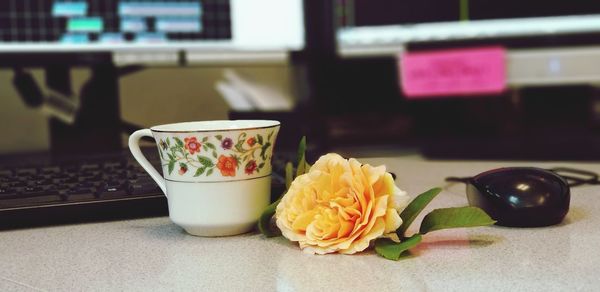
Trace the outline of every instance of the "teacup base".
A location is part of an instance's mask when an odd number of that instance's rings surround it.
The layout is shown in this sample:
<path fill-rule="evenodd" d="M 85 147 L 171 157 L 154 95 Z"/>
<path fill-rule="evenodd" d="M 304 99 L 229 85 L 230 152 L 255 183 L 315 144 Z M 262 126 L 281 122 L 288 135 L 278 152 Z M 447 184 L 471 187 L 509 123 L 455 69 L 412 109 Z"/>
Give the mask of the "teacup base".
<path fill-rule="evenodd" d="M 229 236 L 248 232 L 253 228 L 265 207 L 268 206 L 270 198 L 271 175 L 263 177 L 246 180 L 203 183 L 191 183 L 167 181 L 167 186 L 169 213 L 171 221 L 185 229 L 187 233 L 198 236 Z"/>
<path fill-rule="evenodd" d="M 196 226 L 182 227 L 186 232 L 191 235 L 205 237 L 215 237 L 230 236 L 242 234 L 251 231 L 254 227 L 255 223 L 251 223 L 247 224 L 243 224 L 220 226 Z"/>

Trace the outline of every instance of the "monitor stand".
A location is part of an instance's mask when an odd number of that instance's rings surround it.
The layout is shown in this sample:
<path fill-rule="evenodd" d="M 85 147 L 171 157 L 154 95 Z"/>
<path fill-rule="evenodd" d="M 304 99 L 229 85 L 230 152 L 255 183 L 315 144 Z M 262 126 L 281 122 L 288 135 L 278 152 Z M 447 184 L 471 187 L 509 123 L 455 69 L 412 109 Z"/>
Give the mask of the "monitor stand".
<path fill-rule="evenodd" d="M 52 117 L 49 121 L 50 139 L 51 152 L 57 154 L 85 154 L 103 152 L 110 152 L 122 149 L 120 113 L 119 106 L 118 68 L 110 62 L 90 65 L 91 71 L 90 79 L 85 83 L 79 93 L 80 105 L 74 124 L 70 125 Z M 70 65 L 54 65 L 45 66 L 47 86 L 57 91 L 67 94 L 71 93 Z"/>

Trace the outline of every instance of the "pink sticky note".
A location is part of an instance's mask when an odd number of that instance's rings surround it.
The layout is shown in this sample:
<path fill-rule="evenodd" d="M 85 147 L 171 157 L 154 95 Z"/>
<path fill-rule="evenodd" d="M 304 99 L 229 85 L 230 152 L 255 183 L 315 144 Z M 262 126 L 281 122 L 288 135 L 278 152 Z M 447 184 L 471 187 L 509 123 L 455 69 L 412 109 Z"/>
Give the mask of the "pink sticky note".
<path fill-rule="evenodd" d="M 408 52 L 401 54 L 398 64 L 400 71 L 400 84 L 405 95 L 409 98 L 440 97 L 441 96 L 487 94 L 499 94 L 506 88 L 506 76 L 505 49 L 501 47 L 482 47 L 480 48 L 456 49 L 416 52 Z"/>

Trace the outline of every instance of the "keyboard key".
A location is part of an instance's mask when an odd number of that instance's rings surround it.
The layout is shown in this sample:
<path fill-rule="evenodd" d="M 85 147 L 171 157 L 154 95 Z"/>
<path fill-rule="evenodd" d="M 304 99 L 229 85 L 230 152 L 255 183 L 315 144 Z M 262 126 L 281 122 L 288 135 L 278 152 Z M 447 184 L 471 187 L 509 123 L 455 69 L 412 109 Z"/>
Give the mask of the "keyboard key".
<path fill-rule="evenodd" d="M 122 187 L 125 183 L 123 180 L 108 180 L 110 181 L 106 181 L 103 185 L 102 183 L 102 187 L 107 189 L 112 188 L 118 188 Z"/>
<path fill-rule="evenodd" d="M 97 200 L 96 196 L 92 193 L 86 192 L 81 193 L 77 193 L 75 190 L 73 193 L 65 195 L 65 197 L 66 201 L 70 203 L 77 202 L 90 201 Z"/>
<path fill-rule="evenodd" d="M 79 166 L 75 165 L 66 165 L 61 167 L 61 173 L 66 174 L 77 174 L 79 170 Z"/>
<path fill-rule="evenodd" d="M 122 162 L 107 162 L 103 164 L 103 169 L 107 170 L 111 170 L 120 168 L 124 165 L 123 164 Z"/>
<path fill-rule="evenodd" d="M 44 175 L 54 174 L 58 174 L 60 171 L 60 167 L 56 166 L 52 167 L 44 167 L 39 169 L 39 173 L 46 174 Z"/>
<path fill-rule="evenodd" d="M 161 189 L 154 182 L 152 183 L 147 183 L 141 184 L 135 183 L 137 184 L 131 184 L 128 186 L 128 190 L 129 194 L 134 195 L 138 195 L 150 193 L 154 193 L 161 192 Z"/>
<path fill-rule="evenodd" d="M 76 188 L 69 189 L 67 193 L 67 195 L 73 195 L 90 194 L 94 194 L 95 190 L 92 188 L 78 187 L 74 187 Z"/>
<path fill-rule="evenodd" d="M 95 185 L 91 182 L 84 181 L 86 182 L 81 182 L 76 185 L 76 188 L 84 189 L 87 188 L 93 188 L 94 186 Z"/>
<path fill-rule="evenodd" d="M 39 187 L 33 187 L 29 186 L 22 189 L 21 190 L 20 194 L 23 196 L 27 196 L 27 197 L 43 195 L 47 193 L 43 188 Z"/>
<path fill-rule="evenodd" d="M 3 187 L 0 187 L 0 199 L 2 198 L 11 197 L 15 195 L 16 195 L 16 191 L 12 189 Z"/>
<path fill-rule="evenodd" d="M 35 168 L 21 168 L 16 171 L 16 175 L 18 176 L 33 175 L 37 174 L 37 169 Z"/>
<path fill-rule="evenodd" d="M 97 170 L 101 167 L 99 166 L 101 165 L 93 163 L 95 164 L 83 164 L 80 169 L 84 171 L 87 170 Z"/>
<path fill-rule="evenodd" d="M 101 173 L 99 171 L 91 170 L 83 170 L 76 175 L 79 177 L 91 177 L 96 176 Z"/>
<path fill-rule="evenodd" d="M 77 177 L 75 176 L 71 176 L 73 177 L 68 177 L 64 179 L 63 179 L 62 183 L 69 183 L 67 184 L 77 183 L 79 181 Z"/>
<path fill-rule="evenodd" d="M 11 187 L 15 188 L 20 187 L 24 187 L 28 185 L 25 182 L 21 181 L 12 181 L 14 182 L 10 182 L 7 184 Z"/>
<path fill-rule="evenodd" d="M 136 179 L 128 179 L 128 183 L 131 184 L 155 184 L 154 180 L 152 178 L 145 176 L 143 176 Z"/>
<path fill-rule="evenodd" d="M 38 186 L 42 186 L 53 185 L 53 180 L 49 179 L 46 179 L 45 178 L 41 179 L 32 181 L 32 184 Z"/>
<path fill-rule="evenodd" d="M 9 177 L 13 176 L 13 171 L 11 170 L 0 170 L 0 177 Z"/>
<path fill-rule="evenodd" d="M 115 199 L 128 197 L 128 193 L 126 192 L 124 188 L 104 188 L 97 191 L 97 193 L 98 197 L 102 199 Z"/>
<path fill-rule="evenodd" d="M 31 176 L 27 176 L 27 180 L 31 181 L 35 181 L 45 179 L 46 177 L 42 175 L 29 175 Z"/>

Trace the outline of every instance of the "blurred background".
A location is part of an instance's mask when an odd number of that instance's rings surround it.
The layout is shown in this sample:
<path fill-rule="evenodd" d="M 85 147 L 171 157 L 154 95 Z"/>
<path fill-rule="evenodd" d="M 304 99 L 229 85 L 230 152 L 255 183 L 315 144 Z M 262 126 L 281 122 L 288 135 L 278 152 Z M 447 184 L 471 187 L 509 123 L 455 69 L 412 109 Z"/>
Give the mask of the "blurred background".
<path fill-rule="evenodd" d="M 125 145 L 132 131 L 160 124 L 190 121 L 234 119 L 274 119 L 283 122 L 273 159 L 272 190 L 273 200 L 285 189 L 283 170 L 286 161 L 295 156 L 297 143 L 304 134 L 309 138 L 309 161 L 327 151 L 336 151 L 351 157 L 417 155 L 432 159 L 489 160 L 563 160 L 598 161 L 600 157 L 600 3 L 596 0 L 559 1 L 419 0 L 3 0 L 0 5 L 0 225 L 19 226 L 167 215 L 167 203 L 162 191 L 131 156 Z M 148 139 L 146 155 L 160 169 L 154 141 Z"/>
<path fill-rule="evenodd" d="M 299 0 L 246 2 L 241 0 L 155 1 L 10 0 L 0 3 L 0 106 L 1 152 L 62 151 L 60 140 L 76 135 L 81 142 L 84 130 L 108 128 L 119 133 L 119 145 L 124 147 L 125 135 L 133 129 L 172 122 L 237 118 L 271 118 L 285 121 L 281 147 L 292 146 L 304 133 L 322 150 L 350 146 L 410 149 L 438 158 L 515 159 L 597 159 L 600 155 L 598 128 L 600 121 L 600 4 L 594 0 L 566 1 L 379 1 L 375 4 L 362 0 L 303 1 Z M 465 88 L 458 93 L 451 90 L 410 96 L 405 89 L 402 61 L 423 52 L 463 52 L 467 48 L 500 48 L 502 77 L 494 91 Z M 449 78 L 461 78 L 458 68 L 466 64 L 455 64 Z M 108 150 L 96 145 L 97 139 L 89 139 L 88 149 Z M 87 85 L 102 78 L 100 89 Z M 484 62 L 481 68 L 493 68 Z M 431 65 L 433 71 L 441 69 Z"/>

